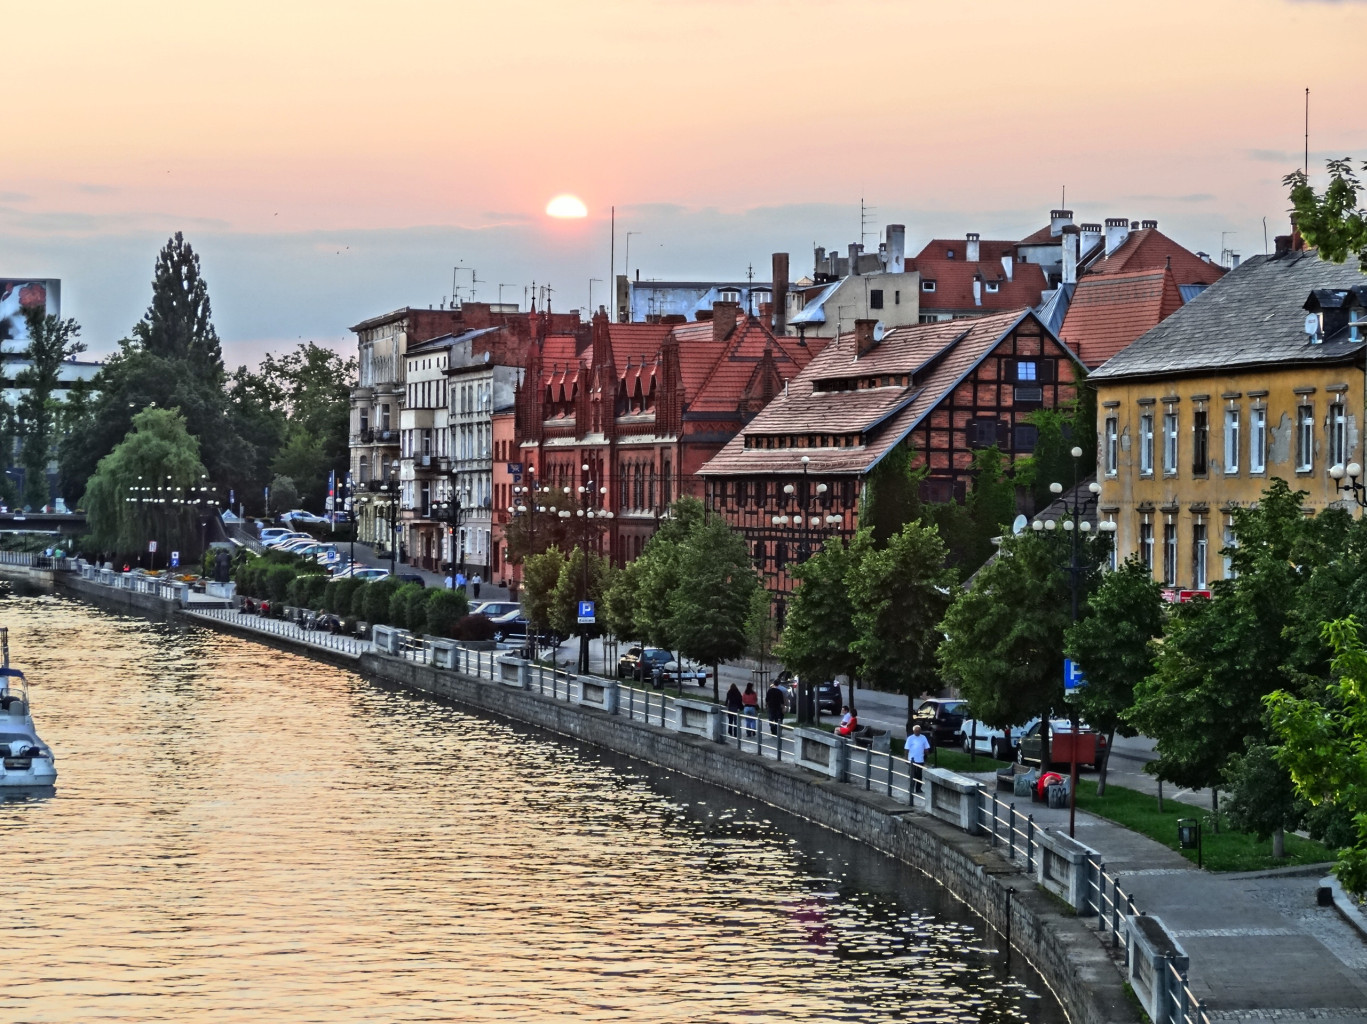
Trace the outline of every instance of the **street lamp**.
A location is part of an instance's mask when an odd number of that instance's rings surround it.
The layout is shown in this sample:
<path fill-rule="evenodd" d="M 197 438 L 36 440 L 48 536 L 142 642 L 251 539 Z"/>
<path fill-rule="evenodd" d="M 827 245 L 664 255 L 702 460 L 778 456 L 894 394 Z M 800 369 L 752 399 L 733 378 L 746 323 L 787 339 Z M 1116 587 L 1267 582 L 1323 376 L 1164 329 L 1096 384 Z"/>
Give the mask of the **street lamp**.
<path fill-rule="evenodd" d="M 1360 464 L 1354 462 L 1346 465 L 1337 464 L 1330 468 L 1329 475 L 1335 481 L 1338 490 L 1346 492 L 1360 508 L 1367 508 L 1367 488 L 1361 480 L 1362 468 Z"/>
<path fill-rule="evenodd" d="M 581 553 L 583 565 L 580 600 L 587 601 L 589 588 L 589 539 L 593 530 L 593 520 L 613 518 L 611 510 L 595 508 L 596 501 L 606 496 L 607 487 L 598 487 L 590 475 L 591 471 L 589 463 L 582 463 L 581 467 L 584 483 L 579 486 L 580 506 L 573 514 L 583 522 Z M 587 638 L 588 629 L 582 629 L 580 633 L 579 672 L 586 675 L 589 670 L 589 656 Z M 558 514 L 563 518 L 570 518 L 569 510 L 563 510 Z M 564 487 L 564 492 L 569 494 L 569 487 Z"/>
<path fill-rule="evenodd" d="M 455 543 L 465 511 L 458 494 L 452 492 L 449 498 L 432 503 L 431 510 L 432 517 L 445 524 L 450 549 L 449 576 L 455 576 L 456 558 Z"/>
<path fill-rule="evenodd" d="M 1078 466 L 1083 450 L 1075 446 L 1070 451 L 1073 461 L 1074 488 L 1069 498 L 1062 503 L 1065 517 L 1056 521 L 1035 519 L 1030 526 L 1036 533 L 1052 531 L 1060 528 L 1069 536 L 1069 561 L 1065 569 L 1069 574 L 1072 621 L 1077 622 L 1078 616 L 1080 577 L 1089 569 L 1080 559 L 1080 539 L 1090 537 L 1092 533 L 1092 525 L 1083 519 L 1084 512 L 1099 499 L 1101 485 L 1093 479 L 1088 485 L 1086 498 L 1078 486 Z M 1075 834 L 1075 813 L 1078 773 L 1076 737 L 1080 720 L 1074 709 L 1069 717 L 1074 738 L 1070 766 L 1069 811 L 1069 837 Z M 1108 536 L 1116 531 L 1116 522 L 1111 520 L 1098 522 L 1096 530 L 1099 534 Z M 1062 483 L 1050 482 L 1049 489 L 1052 495 L 1062 495 Z"/>
<path fill-rule="evenodd" d="M 819 516 L 816 505 L 829 489 L 825 483 L 819 483 L 813 488 L 809 486 L 808 476 L 811 458 L 804 454 L 800 459 L 802 474 L 800 486 L 790 483 L 784 485 L 783 494 L 792 500 L 794 507 L 791 513 L 783 512 L 772 517 L 772 524 L 777 527 L 791 527 L 800 533 L 797 564 L 802 564 L 813 555 L 814 533 L 823 526 L 832 527 L 843 521 L 843 517 L 835 515 Z M 799 678 L 798 721 L 804 724 L 818 718 L 812 681 Z M 850 704 L 853 710 L 853 680 L 851 680 Z"/>

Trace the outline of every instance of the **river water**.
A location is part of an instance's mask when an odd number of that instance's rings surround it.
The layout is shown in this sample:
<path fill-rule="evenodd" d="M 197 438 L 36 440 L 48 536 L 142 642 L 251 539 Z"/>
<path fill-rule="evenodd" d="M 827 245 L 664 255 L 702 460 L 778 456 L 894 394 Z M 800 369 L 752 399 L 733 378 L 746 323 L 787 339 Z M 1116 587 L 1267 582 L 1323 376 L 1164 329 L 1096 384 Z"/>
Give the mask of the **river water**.
<path fill-rule="evenodd" d="M 55 597 L 22 597 L 0 606 L 15 663 L 29 674 L 38 731 L 57 753 L 60 776 L 55 796 L 0 803 L 8 899 L 0 1019 L 16 1022 L 137 1022 L 684 1021 L 1063 1021 L 1059 1007 L 1015 956 L 1010 975 L 997 936 L 924 876 L 799 819 L 670 773 L 381 687 L 352 673 L 211 631 L 117 616 Z"/>

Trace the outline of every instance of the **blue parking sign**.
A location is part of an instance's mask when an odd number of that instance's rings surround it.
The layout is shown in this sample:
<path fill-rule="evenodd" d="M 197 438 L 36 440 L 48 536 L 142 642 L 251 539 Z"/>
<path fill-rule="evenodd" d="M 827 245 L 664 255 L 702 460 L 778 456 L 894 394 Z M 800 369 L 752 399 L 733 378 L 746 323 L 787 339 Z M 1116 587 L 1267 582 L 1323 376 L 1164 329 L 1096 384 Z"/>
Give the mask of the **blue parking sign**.
<path fill-rule="evenodd" d="M 590 624 L 596 622 L 595 607 L 595 602 L 591 601 L 580 601 L 578 604 L 578 622 L 581 624 Z"/>
<path fill-rule="evenodd" d="M 1065 659 L 1064 666 L 1064 676 L 1065 694 L 1074 692 L 1086 684 L 1087 680 L 1084 673 L 1080 667 L 1070 659 Z"/>

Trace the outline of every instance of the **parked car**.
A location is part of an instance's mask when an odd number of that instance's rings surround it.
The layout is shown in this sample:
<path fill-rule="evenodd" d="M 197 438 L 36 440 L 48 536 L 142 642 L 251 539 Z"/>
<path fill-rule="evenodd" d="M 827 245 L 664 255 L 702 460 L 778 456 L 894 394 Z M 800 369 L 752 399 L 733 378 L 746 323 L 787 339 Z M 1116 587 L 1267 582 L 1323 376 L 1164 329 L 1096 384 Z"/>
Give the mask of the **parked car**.
<path fill-rule="evenodd" d="M 1076 736 L 1072 733 L 1071 721 L 1055 718 L 1050 721 L 1050 767 L 1069 766 L 1071 762 L 1072 746 L 1075 742 L 1079 744 L 1079 766 L 1091 769 L 1099 769 L 1108 756 L 1107 739 L 1105 735 L 1094 730 L 1085 723 L 1079 723 L 1079 730 Z M 1026 725 L 1019 741 L 1017 759 L 1021 764 L 1036 765 L 1041 763 L 1043 741 L 1040 720 L 1036 719 Z"/>
<path fill-rule="evenodd" d="M 277 518 L 282 523 L 326 524 L 328 520 L 322 516 L 316 515 L 305 510 L 298 509 L 285 512 Z"/>
<path fill-rule="evenodd" d="M 397 577 L 403 584 L 414 583 L 421 587 L 426 587 L 425 580 L 420 574 L 411 572 L 398 572 Z"/>
<path fill-rule="evenodd" d="M 528 636 L 531 625 L 520 609 L 501 616 L 492 617 L 491 621 L 495 627 L 494 640 L 500 643 L 525 640 Z M 553 649 L 559 646 L 560 638 L 552 632 L 544 631 L 540 634 L 539 642 Z"/>
<path fill-rule="evenodd" d="M 666 665 L 674 661 L 674 657 L 672 653 L 663 649 L 647 647 L 639 650 L 637 658 L 631 669 L 631 678 L 640 681 L 653 681 L 655 677 L 655 670 L 658 666 L 662 675 Z"/>
<path fill-rule="evenodd" d="M 964 751 L 988 755 L 1002 761 L 1010 761 L 1015 759 L 1017 746 L 1025 727 L 1018 725 L 1005 730 L 995 729 L 976 719 L 966 718 L 961 723 Z M 971 714 L 971 710 L 965 708 L 965 713 Z"/>
<path fill-rule="evenodd" d="M 833 714 L 839 714 L 845 702 L 843 692 L 839 683 L 835 681 L 820 682 L 816 687 L 815 698 L 818 711 Z"/>
<path fill-rule="evenodd" d="M 258 529 L 258 534 L 259 538 L 263 544 L 267 544 L 288 535 L 294 535 L 294 531 L 284 527 L 266 527 Z"/>
<path fill-rule="evenodd" d="M 926 700 L 911 714 L 908 726 L 920 725 L 923 734 L 937 747 L 957 747 L 962 745 L 962 729 L 967 703 L 964 699 L 942 698 L 931 698 Z"/>
<path fill-rule="evenodd" d="M 672 658 L 662 666 L 661 679 L 662 685 L 675 685 L 681 680 L 685 682 L 694 682 L 700 686 L 705 686 L 709 679 L 709 673 L 707 668 L 685 658 L 682 664 Z"/>
<path fill-rule="evenodd" d="M 470 614 L 480 615 L 493 618 L 521 611 L 520 603 L 513 601 L 485 601 L 477 604 L 472 607 Z"/>
<path fill-rule="evenodd" d="M 366 581 L 386 578 L 390 575 L 388 570 L 376 567 L 360 566 L 354 566 L 337 575 L 341 577 L 352 577 Z"/>

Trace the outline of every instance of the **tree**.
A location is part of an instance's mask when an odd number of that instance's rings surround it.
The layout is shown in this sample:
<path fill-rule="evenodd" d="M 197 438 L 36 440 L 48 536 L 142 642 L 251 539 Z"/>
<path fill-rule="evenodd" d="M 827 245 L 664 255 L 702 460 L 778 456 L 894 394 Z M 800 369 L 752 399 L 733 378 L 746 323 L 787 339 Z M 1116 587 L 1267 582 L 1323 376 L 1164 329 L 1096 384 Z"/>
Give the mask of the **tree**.
<path fill-rule="evenodd" d="M 617 639 L 632 639 L 637 637 L 638 629 L 635 619 L 638 586 L 639 562 L 633 561 L 620 568 L 608 564 L 603 585 L 604 591 L 600 617 L 607 632 Z"/>
<path fill-rule="evenodd" d="M 850 649 L 857 637 L 847 581 L 872 544 L 870 531 L 862 529 L 848 545 L 838 536 L 824 541 L 820 550 L 791 571 L 797 584 L 789 600 L 781 637 L 775 652 L 780 661 L 801 679 L 813 683 L 845 676 L 853 683 L 860 660 Z"/>
<path fill-rule="evenodd" d="M 654 646 L 671 650 L 676 649 L 676 641 L 671 629 L 674 623 L 671 598 L 682 579 L 679 566 L 681 546 L 696 526 L 704 520 L 705 512 L 701 502 L 691 497 L 682 497 L 674 503 L 638 559 L 637 602 L 634 619 L 643 639 Z"/>
<path fill-rule="evenodd" d="M 847 575 L 855 638 L 849 649 L 859 658 L 859 677 L 876 689 L 906 694 L 909 698 L 940 687 L 935 654 L 943 637 L 939 627 L 948 609 L 956 579 L 954 571 L 946 567 L 947 550 L 935 529 L 919 522 L 909 522 L 880 549 L 867 550 Z"/>
<path fill-rule="evenodd" d="M 146 353 L 163 358 L 188 361 L 198 372 L 212 377 L 221 384 L 223 368 L 220 344 L 213 324 L 207 285 L 201 274 L 199 256 L 177 231 L 159 253 L 155 264 L 152 299 L 144 318 L 133 328 L 133 335 Z"/>
<path fill-rule="evenodd" d="M 1344 263 L 1351 256 L 1357 256 L 1362 273 L 1367 273 L 1367 212 L 1357 205 L 1361 186 L 1348 158 L 1327 161 L 1330 182 L 1321 195 L 1310 186 L 1306 172 L 1298 170 L 1284 177 L 1283 182 L 1289 187 L 1295 225 L 1308 244 L 1316 248 L 1321 258 L 1334 263 Z"/>
<path fill-rule="evenodd" d="M 469 614 L 469 600 L 464 590 L 450 589 L 437 589 L 431 595 L 426 606 L 426 619 L 424 630 L 427 634 L 442 637 L 450 637 L 454 635 L 456 624 Z"/>
<path fill-rule="evenodd" d="M 1035 448 L 1031 456 L 1017 461 L 1015 468 L 1015 482 L 1030 491 L 1035 509 L 1041 509 L 1052 503 L 1054 497 L 1048 489 L 1051 482 L 1060 482 L 1067 488 L 1075 477 L 1081 482 L 1096 473 L 1097 436 L 1096 431 L 1096 390 L 1084 385 L 1085 373 L 1080 367 L 1074 366 L 1076 398 L 1053 409 L 1038 409 L 1028 415 L 1027 422 L 1036 427 L 1038 432 Z M 1076 446 L 1083 453 L 1075 458 L 1071 453 Z"/>
<path fill-rule="evenodd" d="M 1336 804 L 1354 820 L 1354 842 L 1340 850 L 1335 873 L 1345 888 L 1360 899 L 1367 895 L 1367 759 L 1363 753 L 1367 737 L 1367 648 L 1363 645 L 1361 621 L 1353 617 L 1325 624 L 1321 633 L 1336 653 L 1333 662 L 1334 679 L 1314 695 L 1302 698 L 1281 690 L 1264 697 L 1270 716 L 1273 733 L 1283 742 L 1273 755 L 1289 773 L 1298 794 L 1313 805 Z"/>
<path fill-rule="evenodd" d="M 1272 855 L 1279 859 L 1285 857 L 1285 829 L 1299 827 L 1304 817 L 1304 803 L 1297 799 L 1293 783 L 1286 770 L 1274 760 L 1275 749 L 1259 741 L 1251 745 L 1245 752 L 1232 754 L 1224 770 L 1228 792 L 1221 805 L 1232 827 L 1240 831 L 1252 833 L 1262 840 L 1272 839 Z"/>
<path fill-rule="evenodd" d="M 96 548 L 127 554 L 146 552 L 149 540 L 158 540 L 169 549 L 198 549 L 200 531 L 195 507 L 172 502 L 176 487 L 184 491 L 199 485 L 205 470 L 200 460 L 198 442 L 188 433 L 183 415 L 167 409 L 146 409 L 133 418 L 133 430 L 99 463 L 95 475 L 91 477 L 82 502 L 87 514 L 91 540 Z"/>
<path fill-rule="evenodd" d="M 1063 705 L 1063 637 L 1071 621 L 1071 592 L 1064 564 L 1062 540 L 1051 533 L 1028 532 L 1003 538 L 999 555 L 976 574 L 970 589 L 959 591 L 939 627 L 946 637 L 939 648 L 939 661 L 947 681 L 958 686 L 977 718 L 996 730 L 1018 725 L 1036 716 L 1047 722 L 1053 709 Z"/>
<path fill-rule="evenodd" d="M 1103 577 L 1089 600 L 1089 615 L 1070 625 L 1065 634 L 1065 654 L 1084 669 L 1088 683 L 1073 694 L 1073 703 L 1080 714 L 1094 729 L 1106 733 L 1110 750 L 1117 732 L 1134 736 L 1134 730 L 1123 717 L 1134 704 L 1134 687 L 1153 672 L 1154 642 L 1163 634 L 1163 603 L 1161 585 L 1153 579 L 1151 571 L 1136 555 Z M 1103 759 L 1098 780 L 1098 796 L 1105 793 L 1107 761 Z"/>
<path fill-rule="evenodd" d="M 270 486 L 270 500 L 268 510 L 273 510 L 277 513 L 293 510 L 299 505 L 299 495 L 294 481 L 290 476 L 278 475 L 272 479 Z"/>
<path fill-rule="evenodd" d="M 909 442 L 903 441 L 894 447 L 868 474 L 859 509 L 859 523 L 870 529 L 874 547 L 882 547 L 908 523 L 921 517 L 922 511 L 920 488 L 928 473 L 928 467 L 918 463 L 917 455 Z"/>
<path fill-rule="evenodd" d="M 602 635 L 602 615 L 595 615 L 600 621 L 593 624 L 579 624 L 578 619 L 578 602 L 583 599 L 602 604 L 602 589 L 609 561 L 591 550 L 587 556 L 588 588 L 584 591 L 585 554 L 582 548 L 576 546 L 563 561 L 548 603 L 548 620 L 552 629 L 563 636 L 578 634 L 591 638 Z"/>
<path fill-rule="evenodd" d="M 24 505 L 38 509 L 47 504 L 51 493 L 47 473 L 54 454 L 55 427 L 58 411 L 53 397 L 62 363 L 84 351 L 86 346 L 77 339 L 81 329 L 74 319 L 63 320 L 38 308 L 24 310 L 30 341 L 26 353 L 27 365 L 15 375 L 14 384 L 23 391 L 18 401 L 19 426 L 22 445 L 21 462 L 25 470 Z"/>
<path fill-rule="evenodd" d="M 670 589 L 667 634 L 681 653 L 697 662 L 712 666 L 714 698 L 720 700 L 717 665 L 744 655 L 746 648 L 746 622 L 752 597 L 759 584 L 744 538 L 718 516 L 695 522 L 685 539 L 677 545 L 675 568 L 678 582 Z"/>
<path fill-rule="evenodd" d="M 527 557 L 524 563 L 524 583 L 523 602 L 528 620 L 538 631 L 549 626 L 551 622 L 553 596 L 561 575 L 566 558 L 558 548 L 552 548 L 540 554 Z"/>
<path fill-rule="evenodd" d="M 752 594 L 744 626 L 746 642 L 746 654 L 758 661 L 763 678 L 767 678 L 777 632 L 774 614 L 772 595 L 761 586 L 757 586 Z"/>

